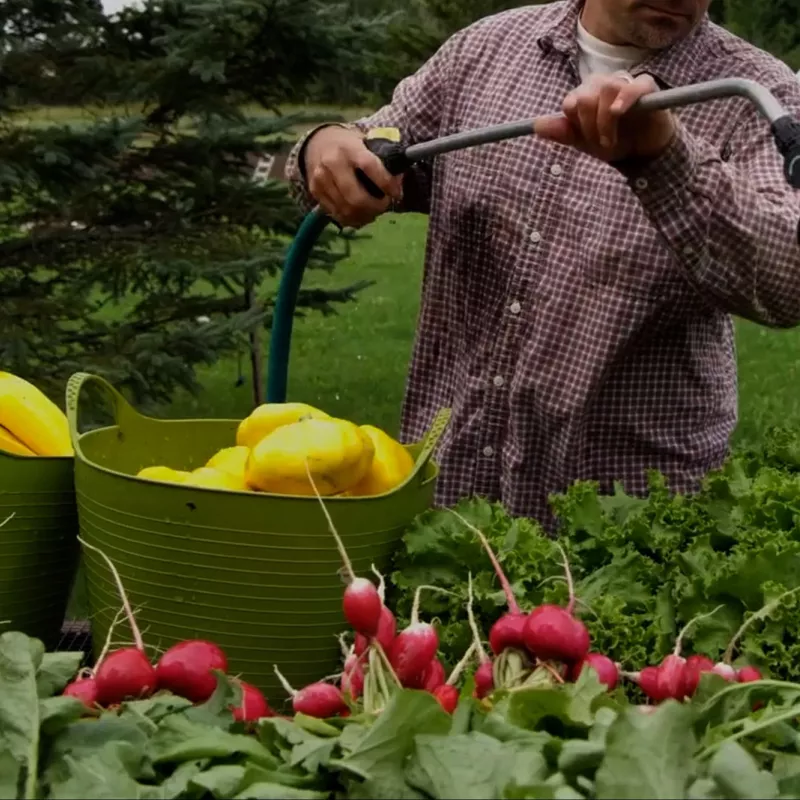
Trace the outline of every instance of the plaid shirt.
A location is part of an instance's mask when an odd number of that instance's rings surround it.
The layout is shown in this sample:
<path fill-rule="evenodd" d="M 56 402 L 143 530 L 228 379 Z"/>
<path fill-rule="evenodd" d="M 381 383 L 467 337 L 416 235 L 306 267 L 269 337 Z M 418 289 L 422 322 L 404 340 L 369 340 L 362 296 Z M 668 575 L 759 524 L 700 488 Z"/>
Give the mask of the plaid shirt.
<path fill-rule="evenodd" d="M 403 411 L 402 438 L 420 439 L 438 408 L 452 406 L 454 418 L 437 455 L 442 469 L 437 501 L 445 505 L 474 494 L 502 501 L 511 512 L 552 524 L 547 494 L 563 491 L 578 478 L 596 481 L 607 491 L 618 481 L 633 494 L 646 491 L 648 469 L 661 469 L 675 491 L 692 491 L 703 474 L 723 462 L 737 418 L 736 363 L 731 313 L 776 327 L 800 322 L 800 195 L 787 186 L 767 122 L 745 100 L 729 98 L 678 110 L 678 137 L 665 153 L 645 166 L 616 168 L 573 150 L 530 137 L 458 152 L 415 167 L 405 178 L 405 210 L 429 213 L 429 234 L 419 323 Z M 397 126 L 408 144 L 471 128 L 559 111 L 565 95 L 579 83 L 576 38 L 580 0 L 565 0 L 548 5 L 527 7 L 486 18 L 451 38 L 429 62 L 398 86 L 391 103 L 358 127 Z M 735 76 L 755 79 L 771 89 L 795 115 L 800 111 L 800 86 L 787 66 L 706 20 L 689 38 L 641 63 L 631 74 L 647 72 L 665 87 Z M 311 204 L 298 169 L 300 141 L 286 169 L 303 202 Z"/>

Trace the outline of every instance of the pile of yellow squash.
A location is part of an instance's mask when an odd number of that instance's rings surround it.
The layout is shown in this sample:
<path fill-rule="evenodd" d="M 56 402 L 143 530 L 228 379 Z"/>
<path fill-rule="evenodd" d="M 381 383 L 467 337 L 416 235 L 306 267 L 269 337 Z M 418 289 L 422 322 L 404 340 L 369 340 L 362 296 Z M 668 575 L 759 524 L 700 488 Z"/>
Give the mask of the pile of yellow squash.
<path fill-rule="evenodd" d="M 407 449 L 381 429 L 333 417 L 315 407 L 301 403 L 267 403 L 256 408 L 238 427 L 235 445 L 219 451 L 203 466 L 190 472 L 159 466 L 145 467 L 137 477 L 192 486 L 238 491 L 253 491 L 285 495 L 310 496 L 314 494 L 314 485 L 321 496 L 367 497 L 387 493 L 403 483 L 413 471 L 413 460 Z"/>
<path fill-rule="evenodd" d="M 61 409 L 37 388 L 22 378 L 7 372 L 0 372 L 0 451 L 18 456 L 66 457 L 74 455 L 66 416 Z"/>

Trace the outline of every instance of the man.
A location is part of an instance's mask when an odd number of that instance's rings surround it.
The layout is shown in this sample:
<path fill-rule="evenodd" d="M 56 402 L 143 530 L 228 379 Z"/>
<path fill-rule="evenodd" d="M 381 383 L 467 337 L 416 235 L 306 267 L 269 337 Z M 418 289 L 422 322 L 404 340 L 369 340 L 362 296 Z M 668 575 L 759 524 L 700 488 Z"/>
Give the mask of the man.
<path fill-rule="evenodd" d="M 319 129 L 297 147 L 287 170 L 307 205 L 317 202 L 342 224 L 361 227 L 388 209 L 429 212 L 430 224 L 419 325 L 404 407 L 402 435 L 406 441 L 420 438 L 438 407 L 451 406 L 455 414 L 438 456 L 442 469 L 437 501 L 447 505 L 473 493 L 502 501 L 511 512 L 551 523 L 547 497 L 579 479 L 597 480 L 605 490 L 619 479 L 629 492 L 645 492 L 649 469 L 663 470 L 675 491 L 691 491 L 705 473 L 723 462 L 737 417 L 736 367 L 731 313 L 772 326 L 792 326 L 800 322 L 800 196 L 786 184 L 767 122 L 744 99 L 721 100 L 669 112 L 627 114 L 637 99 L 657 89 L 734 76 L 755 79 L 771 89 L 793 114 L 800 112 L 800 86 L 787 66 L 708 21 L 709 0 L 564 0 L 492 16 L 453 36 L 426 65 L 399 85 L 390 104 L 356 126 Z M 409 144 L 466 129 L 544 114 L 535 136 L 454 153 L 416 167 L 403 178 L 391 178 L 362 144 L 364 129 L 395 125 Z M 371 198 L 355 177 L 359 167 L 387 194 L 385 201 Z"/>

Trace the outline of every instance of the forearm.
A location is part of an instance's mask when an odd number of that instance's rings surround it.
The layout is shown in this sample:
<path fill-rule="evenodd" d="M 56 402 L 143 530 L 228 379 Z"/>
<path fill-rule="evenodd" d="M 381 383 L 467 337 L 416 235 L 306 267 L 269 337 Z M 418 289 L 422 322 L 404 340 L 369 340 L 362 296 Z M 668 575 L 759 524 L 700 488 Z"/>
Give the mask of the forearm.
<path fill-rule="evenodd" d="M 759 120 L 760 129 L 752 134 L 742 158 L 723 161 L 716 150 L 679 126 L 675 140 L 661 156 L 645 165 L 623 169 L 648 216 L 670 246 L 687 277 L 710 302 L 727 311 L 770 326 L 787 327 L 800 323 L 800 244 L 797 237 L 800 220 L 800 196 L 783 181 L 780 157 L 775 149 L 765 121 Z"/>

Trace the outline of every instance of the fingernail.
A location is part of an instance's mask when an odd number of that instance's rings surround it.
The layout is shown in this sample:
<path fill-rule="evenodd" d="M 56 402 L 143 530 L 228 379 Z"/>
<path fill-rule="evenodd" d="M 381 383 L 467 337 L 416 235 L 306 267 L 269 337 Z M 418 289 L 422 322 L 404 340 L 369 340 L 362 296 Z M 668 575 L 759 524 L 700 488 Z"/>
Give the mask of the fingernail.
<path fill-rule="evenodd" d="M 621 99 L 617 99 L 611 106 L 611 110 L 614 111 L 620 111 L 623 107 L 623 103 Z"/>
<path fill-rule="evenodd" d="M 607 136 L 600 136 L 600 142 L 601 146 L 605 149 L 610 149 L 612 145 L 610 138 Z"/>

